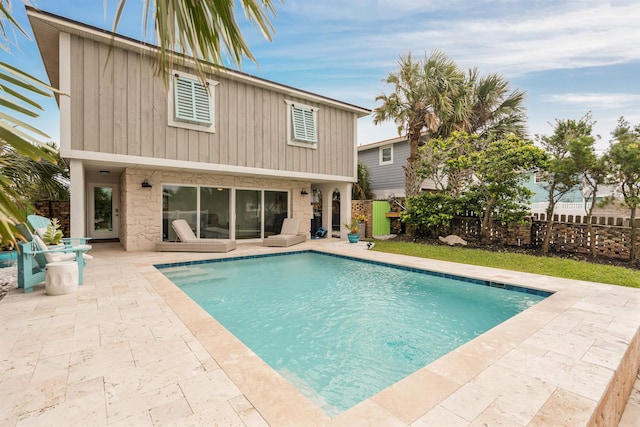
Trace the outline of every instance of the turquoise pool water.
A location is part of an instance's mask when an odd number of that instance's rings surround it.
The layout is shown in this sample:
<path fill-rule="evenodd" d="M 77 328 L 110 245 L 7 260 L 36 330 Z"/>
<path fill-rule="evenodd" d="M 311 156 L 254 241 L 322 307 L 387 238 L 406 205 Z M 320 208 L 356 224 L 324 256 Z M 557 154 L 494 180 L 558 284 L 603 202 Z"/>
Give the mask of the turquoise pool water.
<path fill-rule="evenodd" d="M 546 297 L 548 293 L 517 287 L 493 284 L 482 281 L 395 267 L 309 251 L 284 255 L 235 259 L 229 261 L 155 266 L 253 351 L 329 415 L 334 416 L 373 395 Z"/>
<path fill-rule="evenodd" d="M 9 267 L 14 265 L 17 259 L 17 251 L 2 251 L 4 252 L 0 252 L 0 268 L 2 268 Z"/>

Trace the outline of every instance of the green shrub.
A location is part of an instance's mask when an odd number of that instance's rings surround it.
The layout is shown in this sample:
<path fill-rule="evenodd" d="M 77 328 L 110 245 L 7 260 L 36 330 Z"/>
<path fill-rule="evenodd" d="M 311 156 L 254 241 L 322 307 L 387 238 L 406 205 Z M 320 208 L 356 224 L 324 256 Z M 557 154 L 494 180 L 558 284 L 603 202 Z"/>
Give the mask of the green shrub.
<path fill-rule="evenodd" d="M 407 199 L 406 209 L 401 216 L 402 221 L 410 227 L 417 236 L 424 236 L 437 237 L 440 235 L 450 235 L 452 219 L 461 211 L 461 208 L 459 200 L 449 195 L 442 193 L 430 193 L 424 192 Z"/>

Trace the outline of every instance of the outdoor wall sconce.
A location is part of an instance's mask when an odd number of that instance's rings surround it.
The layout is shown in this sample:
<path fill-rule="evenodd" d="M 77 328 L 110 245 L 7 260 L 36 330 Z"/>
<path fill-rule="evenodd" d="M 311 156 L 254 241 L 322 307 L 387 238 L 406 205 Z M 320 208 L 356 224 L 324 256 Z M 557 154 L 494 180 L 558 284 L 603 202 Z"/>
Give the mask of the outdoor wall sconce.
<path fill-rule="evenodd" d="M 152 185 L 147 181 L 149 180 L 145 178 L 141 184 L 141 187 L 144 188 L 152 188 Z"/>
<path fill-rule="evenodd" d="M 300 193 L 302 195 L 307 195 L 309 194 L 307 190 L 308 189 L 303 188 Z"/>

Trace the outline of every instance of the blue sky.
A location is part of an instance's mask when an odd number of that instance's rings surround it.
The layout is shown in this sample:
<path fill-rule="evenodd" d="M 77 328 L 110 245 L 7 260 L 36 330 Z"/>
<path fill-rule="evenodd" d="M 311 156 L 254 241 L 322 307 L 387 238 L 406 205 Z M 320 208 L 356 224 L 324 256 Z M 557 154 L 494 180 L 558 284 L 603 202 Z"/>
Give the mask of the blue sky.
<path fill-rule="evenodd" d="M 259 65 L 244 61 L 241 71 L 370 109 L 376 108 L 375 96 L 392 90 L 381 82 L 388 73 L 396 70 L 399 56 L 411 51 L 414 56 L 421 57 L 435 49 L 442 50 L 464 69 L 477 67 L 482 75 L 497 71 L 510 81 L 512 87 L 525 91 L 530 134 L 551 134 L 554 119 L 578 119 L 590 110 L 596 122 L 594 133 L 602 136 L 597 147 L 606 148 L 618 117 L 623 116 L 633 124 L 640 124 L 640 7 L 638 0 L 599 1 L 595 0 L 488 1 L 438 0 L 327 0 L 322 1 L 290 0 L 276 4 L 277 16 L 272 19 L 275 30 L 274 40 L 270 43 L 239 15 L 244 34 Z M 36 6 L 46 11 L 106 29 L 112 29 L 115 0 L 108 0 L 106 13 L 103 0 L 36 0 Z M 46 75 L 34 42 L 16 35 L 17 45 L 12 46 L 10 53 L 0 52 L 0 60 L 19 66 L 46 80 Z M 398 136 L 393 123 L 375 127 L 368 116 L 358 121 L 358 144 L 364 144 Z M 130 0 L 118 32 L 138 39 L 142 38 L 141 0 Z M 59 132 L 56 102 L 43 102 L 46 111 L 36 123 L 57 141 Z M 25 28 L 30 32 L 21 1 L 14 0 L 14 14 Z"/>

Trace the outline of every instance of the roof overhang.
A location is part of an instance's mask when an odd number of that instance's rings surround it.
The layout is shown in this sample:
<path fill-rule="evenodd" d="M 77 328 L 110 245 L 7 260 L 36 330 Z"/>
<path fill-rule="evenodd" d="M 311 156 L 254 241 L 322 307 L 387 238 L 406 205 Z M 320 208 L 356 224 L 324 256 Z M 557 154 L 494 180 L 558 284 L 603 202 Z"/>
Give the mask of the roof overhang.
<path fill-rule="evenodd" d="M 114 46 L 114 47 L 145 54 L 154 57 L 158 51 L 157 46 L 82 23 L 37 9 L 31 6 L 26 6 L 27 14 L 48 75 L 51 86 L 59 89 L 59 33 L 67 33 Z M 360 118 L 370 114 L 371 110 L 271 81 L 245 73 L 224 67 L 206 64 L 216 69 L 211 76 L 220 76 L 235 80 L 242 81 L 255 86 L 272 90 L 283 94 L 308 100 L 353 112 Z M 194 69 L 194 59 L 177 54 L 183 60 L 181 65 Z"/>
<path fill-rule="evenodd" d="M 371 143 L 360 145 L 357 148 L 358 152 L 378 148 L 384 146 L 391 145 L 408 141 L 408 138 L 405 136 L 401 136 L 395 138 L 378 141 Z"/>

